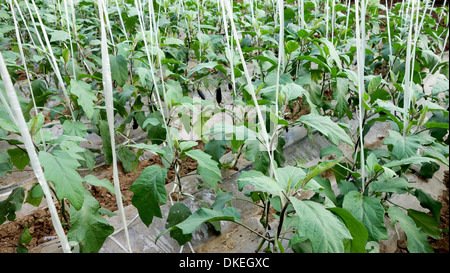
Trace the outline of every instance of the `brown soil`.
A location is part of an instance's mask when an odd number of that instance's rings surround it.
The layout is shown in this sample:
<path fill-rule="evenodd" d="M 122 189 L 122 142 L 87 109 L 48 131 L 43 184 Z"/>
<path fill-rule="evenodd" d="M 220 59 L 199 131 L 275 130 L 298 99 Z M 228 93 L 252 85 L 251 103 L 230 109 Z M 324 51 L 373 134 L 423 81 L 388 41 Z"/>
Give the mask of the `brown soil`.
<path fill-rule="evenodd" d="M 291 107 L 286 108 L 285 113 L 285 119 L 289 121 L 294 121 L 298 120 L 301 116 L 306 115 L 310 113 L 310 110 L 308 105 L 303 103 L 303 97 L 299 97 L 299 98 L 292 102 Z"/>
<path fill-rule="evenodd" d="M 12 222 L 8 222 L 0 225 L 0 253 L 15 253 L 17 249 L 17 244 L 22 233 L 27 225 L 32 238 L 30 243 L 26 245 L 29 250 L 45 242 L 56 238 L 56 233 L 53 227 L 48 209 L 38 209 L 33 214 L 19 218 Z M 118 163 L 119 171 L 119 178 L 122 195 L 126 198 L 123 201 L 124 206 L 131 204 L 133 193 L 129 189 L 132 184 L 139 176 L 143 169 L 154 164 L 162 166 L 162 160 L 160 156 L 155 156 L 147 160 L 141 161 L 136 168 L 136 172 L 124 173 L 122 166 Z M 89 190 L 97 200 L 101 206 L 111 211 L 117 211 L 116 197 L 103 187 L 98 187 L 92 186 Z M 182 167 L 180 171 L 180 177 L 196 170 L 198 163 L 191 158 L 188 157 L 182 161 Z M 97 177 L 101 179 L 105 178 L 113 184 L 113 170 L 112 166 L 102 166 L 95 169 L 93 172 L 106 173 L 105 177 Z M 169 167 L 167 176 L 166 183 L 173 181 L 175 176 L 175 171 Z M 204 150 L 204 143 L 200 142 L 194 149 L 199 149 Z"/>
<path fill-rule="evenodd" d="M 136 168 L 136 172 L 133 171 L 128 173 L 124 173 L 123 169 L 119 163 L 119 178 L 121 191 L 125 199 L 123 202 L 124 206 L 130 205 L 133 194 L 129 189 L 132 184 L 139 176 L 143 170 L 147 167 L 155 164 L 163 167 L 161 156 L 153 156 L 152 158 L 140 162 Z M 94 197 L 98 200 L 100 205 L 111 211 L 117 211 L 117 204 L 114 196 L 106 189 L 102 187 L 97 187 L 93 186 L 90 190 Z M 197 169 L 198 163 L 191 158 L 188 157 L 183 160 L 181 169 L 180 170 L 180 176 L 183 176 Z M 105 178 L 113 184 L 113 166 L 103 166 L 93 170 L 96 171 L 106 170 L 107 175 L 104 177 L 99 177 L 99 179 Z M 166 183 L 173 181 L 175 177 L 175 172 L 173 168 L 168 168 Z M 194 147 L 194 149 L 199 149 L 204 150 L 204 143 L 201 142 L 200 144 Z"/>

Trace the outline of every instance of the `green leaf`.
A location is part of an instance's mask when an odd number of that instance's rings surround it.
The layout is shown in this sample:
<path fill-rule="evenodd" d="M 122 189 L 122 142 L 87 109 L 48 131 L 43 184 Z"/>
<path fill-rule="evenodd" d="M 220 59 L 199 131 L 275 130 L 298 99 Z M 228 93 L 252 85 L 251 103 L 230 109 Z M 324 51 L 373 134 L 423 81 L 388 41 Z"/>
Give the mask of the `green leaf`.
<path fill-rule="evenodd" d="M 421 206 L 430 210 L 435 218 L 435 219 L 439 221 L 440 217 L 440 212 L 442 208 L 442 203 L 436 200 L 429 194 L 420 189 L 414 189 L 416 190 L 411 193 L 419 200 Z"/>
<path fill-rule="evenodd" d="M 4 119 L 0 117 L 0 128 L 8 131 L 16 133 L 20 133 L 19 129 L 18 128 L 15 124 L 8 120 Z"/>
<path fill-rule="evenodd" d="M 312 182 L 314 181 L 315 182 L 319 185 L 319 192 L 324 195 L 334 203 L 332 204 L 337 204 L 336 194 L 335 193 L 332 188 L 330 180 L 327 178 L 323 178 L 320 176 L 316 176 Z M 304 189 L 307 189 L 311 184 L 310 182 Z"/>
<path fill-rule="evenodd" d="M 404 159 L 391 161 L 383 166 L 384 167 L 391 168 L 399 166 L 407 165 L 412 164 L 420 164 L 428 162 L 436 162 L 436 160 L 432 158 L 419 156 L 414 156 Z"/>
<path fill-rule="evenodd" d="M 70 37 L 69 33 L 65 32 L 67 31 L 56 30 L 50 33 L 51 37 L 50 42 L 65 41 L 69 39 Z"/>
<path fill-rule="evenodd" d="M 332 121 L 330 117 L 310 113 L 312 114 L 305 115 L 299 118 L 299 121 L 311 127 L 316 129 L 323 134 L 328 137 L 333 144 L 339 145 L 340 140 L 348 144 L 353 147 L 354 145 L 350 138 L 342 128 L 334 122 Z"/>
<path fill-rule="evenodd" d="M 69 60 L 70 56 L 70 52 L 68 48 L 65 48 L 62 52 L 62 54 L 65 64 L 67 64 Z"/>
<path fill-rule="evenodd" d="M 326 45 L 325 46 L 328 50 L 329 55 L 336 63 L 339 69 L 342 69 L 342 65 L 341 61 L 339 57 L 339 55 L 334 46 L 330 41 L 324 38 L 323 38 L 319 40 Z"/>
<path fill-rule="evenodd" d="M 8 149 L 7 152 L 9 155 L 13 164 L 16 168 L 21 170 L 25 168 L 28 164 L 30 161 L 29 157 L 27 152 L 22 149 L 18 148 L 14 148 L 16 149 Z"/>
<path fill-rule="evenodd" d="M 88 119 L 92 119 L 94 112 L 95 103 L 93 102 L 97 101 L 97 98 L 95 94 L 92 90 L 90 85 L 87 83 L 83 81 L 79 80 L 71 80 L 69 87 L 69 92 L 74 95 L 77 96 L 77 100 L 78 104 L 82 107 Z"/>
<path fill-rule="evenodd" d="M 424 163 L 421 167 L 419 173 L 422 177 L 427 178 L 432 178 L 435 172 L 436 172 L 440 169 L 440 165 L 439 164 L 434 162 L 429 162 L 431 163 Z"/>
<path fill-rule="evenodd" d="M 169 229 L 174 226 L 182 222 L 192 215 L 190 209 L 183 203 L 178 202 L 173 205 L 170 209 L 167 219 L 167 223 L 165 227 Z M 183 245 L 192 240 L 192 234 L 183 234 L 181 229 L 176 228 L 170 231 L 170 236 L 177 241 L 179 245 Z"/>
<path fill-rule="evenodd" d="M 439 123 L 434 121 L 430 121 L 425 124 L 425 128 L 428 129 L 434 128 L 445 129 L 449 130 L 449 124 L 447 123 Z"/>
<path fill-rule="evenodd" d="M 392 103 L 393 102 L 377 99 L 375 102 L 375 104 L 379 106 L 379 111 L 387 112 L 388 113 L 392 111 L 402 113 L 404 113 L 404 109 L 397 106 Z"/>
<path fill-rule="evenodd" d="M 14 189 L 5 200 L 1 201 L 0 202 L 0 225 L 4 223 L 7 219 L 10 221 L 14 221 L 16 217 L 16 216 L 15 212 L 20 210 L 25 197 L 24 189 L 21 187 L 17 187 L 19 188 Z"/>
<path fill-rule="evenodd" d="M 339 157 L 344 155 L 342 151 L 337 147 L 333 145 L 329 145 L 331 146 L 326 147 L 322 149 L 321 148 L 320 154 L 320 158 L 321 158 L 328 155 L 333 154 Z"/>
<path fill-rule="evenodd" d="M 440 151 L 431 147 L 433 148 L 427 148 L 423 149 L 423 153 L 422 156 L 428 157 L 436 159 L 440 161 L 446 165 L 449 166 L 449 161 L 445 155 Z M 447 150 L 448 152 L 448 148 L 447 146 Z"/>
<path fill-rule="evenodd" d="M 18 241 L 17 246 L 17 253 L 28 253 L 28 250 L 25 245 L 30 243 L 32 238 L 32 237 L 29 231 L 27 224 L 25 224 L 25 227 Z"/>
<path fill-rule="evenodd" d="M 425 233 L 435 239 L 439 239 L 441 238 L 441 234 L 440 223 L 434 218 L 426 213 L 412 209 L 408 209 L 407 211 L 408 215 L 409 216 L 413 219 L 417 227 L 421 228 Z"/>
<path fill-rule="evenodd" d="M 162 216 L 159 204 L 165 204 L 167 201 L 167 195 L 165 187 L 165 180 L 167 176 L 167 169 L 161 167 L 157 165 L 152 165 L 145 168 L 141 173 L 137 180 L 131 185 L 130 189 L 134 194 L 132 200 L 132 204 L 138 209 L 139 215 L 143 222 L 148 226 L 152 223 L 154 216 L 161 218 Z"/>
<path fill-rule="evenodd" d="M 306 93 L 306 91 L 303 87 L 298 84 L 294 83 L 288 83 L 286 84 L 281 86 L 280 91 L 280 95 L 283 99 L 283 101 L 287 101 L 288 102 L 292 100 L 296 99 Z"/>
<path fill-rule="evenodd" d="M 213 61 L 211 62 L 205 63 L 201 63 L 197 65 L 192 69 L 189 71 L 186 77 L 189 78 L 195 73 L 201 70 L 206 69 L 212 69 L 219 65 L 217 62 Z"/>
<path fill-rule="evenodd" d="M 38 114 L 38 115 L 34 117 L 29 121 L 28 121 L 27 125 L 29 129 L 29 132 L 32 137 L 37 134 L 37 133 L 42 127 L 44 123 L 45 118 L 43 114 L 41 113 Z"/>
<path fill-rule="evenodd" d="M 213 210 L 205 208 L 201 208 L 193 213 L 193 214 L 184 221 L 175 226 L 179 228 L 183 231 L 183 234 L 187 234 L 191 233 L 197 229 L 200 225 L 206 222 L 217 221 L 224 221 L 241 222 L 240 215 L 237 209 L 233 207 L 227 207 L 221 210 Z"/>
<path fill-rule="evenodd" d="M 385 211 L 378 198 L 366 196 L 362 197 L 360 192 L 355 191 L 351 191 L 344 196 L 342 207 L 349 212 L 359 221 L 365 226 L 369 234 L 369 241 L 376 241 L 388 239 L 387 230 L 384 223 L 384 217 Z"/>
<path fill-rule="evenodd" d="M 195 141 L 183 141 L 179 143 L 179 149 L 182 151 L 187 151 L 191 149 L 197 145 L 199 144 Z"/>
<path fill-rule="evenodd" d="M 166 45 L 178 45 L 182 46 L 186 44 L 181 40 L 173 37 L 167 37 L 166 39 L 165 37 L 163 44 Z"/>
<path fill-rule="evenodd" d="M 260 172 L 255 170 L 249 171 L 243 171 L 237 180 L 238 182 L 239 189 L 241 192 L 245 185 L 252 185 L 265 192 L 276 195 L 281 195 L 282 191 L 284 191 L 281 184 L 277 183 L 277 181 L 267 176 Z"/>
<path fill-rule="evenodd" d="M 111 72 L 111 76 L 112 80 L 115 80 L 119 86 L 123 87 L 128 78 L 128 70 L 127 61 L 122 55 L 112 56 L 114 55 L 109 55 L 110 60 Z"/>
<path fill-rule="evenodd" d="M 343 222 L 340 221 L 338 217 L 333 214 L 320 204 L 312 201 L 301 201 L 294 197 L 291 197 L 290 200 L 298 216 L 298 235 L 301 237 L 305 237 L 309 239 L 312 245 L 313 251 L 316 253 L 344 253 L 344 245 L 343 241 L 347 239 L 353 239 L 349 231 L 346 227 Z"/>
<path fill-rule="evenodd" d="M 348 103 L 347 96 L 349 88 L 349 80 L 341 77 L 337 77 L 336 80 L 333 85 L 333 98 L 337 101 L 336 106 L 336 110 L 338 114 L 339 117 L 342 117 L 348 110 Z"/>
<path fill-rule="evenodd" d="M 275 170 L 278 180 L 279 186 L 287 193 L 290 189 L 294 188 L 306 177 L 306 173 L 300 168 L 292 166 L 287 166 L 282 168 L 278 168 Z"/>
<path fill-rule="evenodd" d="M 182 88 L 179 82 L 171 79 L 169 79 L 165 81 L 166 87 L 166 97 L 167 101 L 166 103 L 170 106 L 168 107 L 175 105 L 175 104 L 179 104 L 183 96 L 183 93 Z"/>
<path fill-rule="evenodd" d="M 148 132 L 147 136 L 148 140 L 152 140 L 152 144 L 156 144 L 159 145 L 163 143 L 166 138 L 167 133 L 164 125 L 165 123 L 161 113 L 158 111 L 150 113 L 147 117 L 147 119 L 154 119 L 159 120 L 159 124 L 158 122 L 157 125 L 152 125 L 156 123 L 147 125 L 144 129 L 141 125 L 141 127 Z"/>
<path fill-rule="evenodd" d="M 44 169 L 44 173 L 47 180 L 53 182 L 55 185 L 55 190 L 59 200 L 66 198 L 70 201 L 71 205 L 78 210 L 82 207 L 84 199 L 84 188 L 82 184 L 83 180 L 80 176 L 76 168 L 80 166 L 77 160 L 72 157 L 68 152 L 57 150 L 51 153 L 40 151 L 39 154 L 39 159 Z"/>
<path fill-rule="evenodd" d="M 105 156 L 105 160 L 107 165 L 111 165 L 112 163 L 112 151 L 111 140 L 110 135 L 108 122 L 104 120 L 100 120 L 98 124 L 99 129 L 100 133 L 100 136 L 102 140 L 103 145 L 101 149 L 104 156 Z"/>
<path fill-rule="evenodd" d="M 381 75 L 377 75 L 379 76 L 372 77 L 372 78 L 369 83 L 368 88 L 368 93 L 370 94 L 375 91 L 376 91 L 378 87 L 381 83 L 382 82 L 382 78 Z"/>
<path fill-rule="evenodd" d="M 158 154 L 159 155 L 164 156 L 165 154 L 165 152 L 161 149 L 160 149 L 158 145 L 154 144 L 150 145 L 143 143 L 138 143 L 140 144 L 136 144 L 128 145 L 128 147 L 133 147 L 139 149 L 147 150 Z"/>
<path fill-rule="evenodd" d="M 114 231 L 114 228 L 103 218 L 99 212 L 100 205 L 95 198 L 84 188 L 84 199 L 85 201 L 81 209 L 77 210 L 71 206 L 69 210 L 71 224 L 71 228 L 67 234 L 69 241 L 73 241 L 80 242 L 80 251 L 83 253 L 95 253 L 99 251 L 107 237 L 111 235 Z"/>
<path fill-rule="evenodd" d="M 207 143 L 205 145 L 205 152 L 211 155 L 212 159 L 218 162 L 219 162 L 220 158 L 225 154 L 226 150 L 226 145 L 227 141 L 225 140 L 220 140 L 212 139 Z"/>
<path fill-rule="evenodd" d="M 269 175 L 270 164 L 270 160 L 269 153 L 266 151 L 262 151 L 258 150 L 254 161 L 254 169 L 263 173 L 266 175 Z"/>
<path fill-rule="evenodd" d="M 38 207 L 39 206 L 44 195 L 44 193 L 39 183 L 36 183 L 27 193 L 26 202 L 36 207 Z"/>
<path fill-rule="evenodd" d="M 417 155 L 418 148 L 422 148 L 421 141 L 417 135 L 406 135 L 405 137 L 397 131 L 389 130 L 389 135 L 384 139 L 383 144 L 392 147 L 392 154 L 398 159 L 402 159 L 410 157 Z"/>
<path fill-rule="evenodd" d="M 344 159 L 343 156 L 342 158 L 338 158 L 333 160 L 320 162 L 319 164 L 313 167 L 308 171 L 307 175 L 304 180 L 302 184 L 305 185 L 312 179 L 316 176 L 325 171 L 333 167 L 337 164 Z"/>
<path fill-rule="evenodd" d="M 86 175 L 84 179 L 84 181 L 90 184 L 91 185 L 99 187 L 103 187 L 107 189 L 112 193 L 115 194 L 115 189 L 112 183 L 111 183 L 106 179 L 98 179 L 96 176 L 92 175 Z"/>
<path fill-rule="evenodd" d="M 222 178 L 220 168 L 219 170 L 218 164 L 210 155 L 198 149 L 194 150 L 191 150 L 185 153 L 187 155 L 198 162 L 197 173 L 202 177 L 205 182 L 215 188 L 217 188 L 217 182 L 221 181 Z"/>
<path fill-rule="evenodd" d="M 76 121 L 74 122 L 70 120 L 65 120 L 63 124 L 63 134 L 73 136 L 77 136 L 82 137 L 84 138 L 87 134 L 87 128 L 84 124 L 84 123 L 80 121 Z"/>
<path fill-rule="evenodd" d="M 288 54 L 290 54 L 299 48 L 300 46 L 298 42 L 291 40 L 290 40 L 286 43 L 285 47 L 287 55 Z"/>
<path fill-rule="evenodd" d="M 0 177 L 7 173 L 9 173 L 12 171 L 13 167 L 10 156 L 7 154 L 1 153 L 0 151 Z"/>
<path fill-rule="evenodd" d="M 410 217 L 398 207 L 390 207 L 388 210 L 388 214 L 392 221 L 392 226 L 397 222 L 399 222 L 401 228 L 405 231 L 407 238 L 407 247 L 410 253 L 434 253 L 434 252 L 429 243 L 426 234 L 419 228 L 415 224 L 414 220 Z"/>
<path fill-rule="evenodd" d="M 214 203 L 210 207 L 214 210 L 220 210 L 224 208 L 227 202 L 228 202 L 234 199 L 234 197 L 232 193 L 230 193 L 222 192 L 216 196 Z"/>
<path fill-rule="evenodd" d="M 381 179 L 374 181 L 368 185 L 371 192 L 388 192 L 401 194 L 406 193 L 408 189 L 410 186 L 407 180 L 401 177 L 397 178 L 389 179 L 381 180 Z"/>
<path fill-rule="evenodd" d="M 118 150 L 117 156 L 120 161 L 121 162 L 124 169 L 124 172 L 127 173 L 133 170 L 133 164 L 137 159 L 137 157 L 135 153 L 131 151 L 128 147 L 124 146 L 120 146 Z"/>
<path fill-rule="evenodd" d="M 336 214 L 342 219 L 350 233 L 352 237 L 351 244 L 350 253 L 366 253 L 365 247 L 367 242 L 368 236 L 368 232 L 364 225 L 355 218 L 346 210 L 338 207 L 328 208 L 329 210 Z"/>

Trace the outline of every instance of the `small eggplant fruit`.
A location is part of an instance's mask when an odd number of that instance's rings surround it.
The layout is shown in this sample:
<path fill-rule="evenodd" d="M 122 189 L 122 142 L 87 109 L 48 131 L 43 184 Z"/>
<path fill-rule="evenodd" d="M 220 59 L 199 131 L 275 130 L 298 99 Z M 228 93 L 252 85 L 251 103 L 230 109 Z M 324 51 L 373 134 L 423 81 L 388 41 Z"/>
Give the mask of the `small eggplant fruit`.
<path fill-rule="evenodd" d="M 198 91 L 198 95 L 203 99 L 201 100 L 205 100 L 205 97 L 202 91 L 198 90 L 196 91 Z"/>
<path fill-rule="evenodd" d="M 221 89 L 219 86 L 216 90 L 216 101 L 220 104 L 222 100 L 222 96 Z"/>
<path fill-rule="evenodd" d="M 133 129 L 136 130 L 139 126 L 134 116 L 133 118 Z"/>

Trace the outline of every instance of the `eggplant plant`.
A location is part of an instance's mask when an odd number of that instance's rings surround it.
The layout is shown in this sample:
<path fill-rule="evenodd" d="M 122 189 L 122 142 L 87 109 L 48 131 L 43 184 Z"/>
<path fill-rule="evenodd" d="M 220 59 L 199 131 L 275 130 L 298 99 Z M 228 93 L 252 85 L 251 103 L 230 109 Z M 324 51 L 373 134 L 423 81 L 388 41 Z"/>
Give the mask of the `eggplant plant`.
<path fill-rule="evenodd" d="M 443 57 L 448 48 L 448 6 L 436 6 L 436 1 L 341 1 L 302 0 L 298 1 L 162 0 L 61 0 L 9 0 L 0 3 L 0 141 L 8 147 L 0 152 L 0 176 L 22 171 L 30 164 L 38 182 L 30 187 L 15 187 L 0 203 L 0 224 L 14 220 L 24 202 L 38 207 L 44 197 L 64 252 L 98 252 L 107 238 L 114 235 L 114 229 L 103 216 L 116 214 L 102 207 L 88 189 L 90 185 L 104 187 L 115 196 L 125 236 L 124 251 L 133 253 L 120 190 L 119 163 L 125 173 L 134 172 L 144 152 L 151 152 L 162 158 L 162 166 L 152 165 L 145 168 L 130 188 L 133 193 L 131 204 L 137 208 L 141 221 L 151 229 L 155 217 L 162 218 L 161 206 L 169 206 L 165 230 L 156 237 L 171 236 L 182 246 L 192 242 L 192 233 L 207 222 L 220 233 L 220 221 L 232 221 L 261 239 L 255 252 L 377 252 L 381 241 L 388 239 L 386 218 L 406 233 L 408 252 L 434 252 L 426 238 L 439 239 L 444 231 L 440 228 L 441 203 L 411 181 L 411 174 L 430 179 L 448 163 L 449 66 Z M 284 154 L 286 135 L 295 127 L 303 127 L 312 140 L 317 133 L 327 139 L 330 145 L 322 149 L 317 164 L 305 164 L 300 157 L 294 165 L 287 164 Z M 222 169 L 236 169 L 241 157 L 254 164 L 251 170 L 238 170 L 237 188 L 245 194 L 245 200 L 261 210 L 259 230 L 247 227 L 233 201 L 239 198 L 222 188 Z M 216 200 L 192 212 L 182 199 L 194 197 L 184 189 L 181 163 L 188 157 L 196 161 L 199 187 L 212 191 Z M 113 166 L 113 181 L 80 174 L 80 168 L 93 171 L 102 156 L 106 165 Z M 380 147 L 370 148 L 366 145 L 367 136 L 378 122 L 389 126 Z M 416 197 L 423 210 L 404 207 L 392 200 L 400 194 Z M 27 226 L 18 243 L 18 251 L 26 253 L 30 235 Z M 103 145 L 94 148 L 86 139 L 91 134 L 98 135 Z M 168 192 L 165 186 L 169 169 L 174 171 L 173 189 Z M 430 75 L 438 80 L 429 88 L 426 82 Z M 61 135 L 53 135 L 51 128 L 60 125 Z M 232 154 L 230 162 L 222 161 L 227 150 Z M 132 137 L 137 131 L 145 137 L 138 139 Z M 304 192 L 312 192 L 312 196 L 305 199 Z"/>

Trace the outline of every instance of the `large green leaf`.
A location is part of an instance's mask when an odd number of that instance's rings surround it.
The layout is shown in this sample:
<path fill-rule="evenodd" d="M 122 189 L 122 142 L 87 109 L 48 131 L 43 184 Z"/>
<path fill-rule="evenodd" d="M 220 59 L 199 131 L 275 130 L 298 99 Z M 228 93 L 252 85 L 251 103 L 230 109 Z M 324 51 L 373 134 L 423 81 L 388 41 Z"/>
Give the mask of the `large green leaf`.
<path fill-rule="evenodd" d="M 293 188 L 294 188 L 306 177 L 306 173 L 300 168 L 292 166 L 285 166 L 287 167 L 279 168 L 275 170 L 279 185 L 286 192 Z"/>
<path fill-rule="evenodd" d="M 66 198 L 70 201 L 71 205 L 78 210 L 82 207 L 84 199 L 84 188 L 82 184 L 83 180 L 76 169 L 80 166 L 77 160 L 72 157 L 68 152 L 57 150 L 50 153 L 43 151 L 39 152 L 39 159 L 44 169 L 44 173 L 47 180 L 53 182 L 55 185 L 55 190 L 59 200 Z"/>
<path fill-rule="evenodd" d="M 313 251 L 316 253 L 344 253 L 344 240 L 353 238 L 343 222 L 339 220 L 339 218 L 320 204 L 312 201 L 301 201 L 294 197 L 291 197 L 290 200 L 298 216 L 298 235 L 301 237 L 305 237 L 309 239 L 312 245 Z"/>
<path fill-rule="evenodd" d="M 396 167 L 399 166 L 414 164 L 419 164 L 432 162 L 436 162 L 436 160 L 432 158 L 428 157 L 416 156 L 411 156 L 411 157 L 400 159 L 402 160 L 395 160 L 391 161 L 388 163 L 383 165 L 383 167 L 390 168 Z"/>
<path fill-rule="evenodd" d="M 172 227 L 182 222 L 192 215 L 192 213 L 188 207 L 183 203 L 177 202 L 179 203 L 176 203 L 170 208 L 169 213 L 167 219 L 167 223 L 165 227 L 170 229 Z M 179 245 L 183 245 L 188 242 L 192 240 L 192 234 L 183 234 L 183 233 L 181 229 L 176 228 L 170 231 L 170 236 L 177 241 Z"/>
<path fill-rule="evenodd" d="M 432 253 L 434 252 L 429 243 L 426 235 L 421 229 L 417 227 L 413 219 L 410 217 L 398 207 L 390 207 L 388 211 L 389 216 L 392 221 L 393 226 L 395 222 L 399 222 L 401 228 L 405 231 L 407 238 L 407 247 L 410 253 Z"/>
<path fill-rule="evenodd" d="M 179 103 L 180 102 L 182 97 L 183 97 L 183 93 L 182 88 L 179 82 L 169 79 L 165 82 L 166 86 L 166 97 L 167 101 L 166 103 L 170 106 L 172 106 Z"/>
<path fill-rule="evenodd" d="M 120 161 L 121 162 L 124 169 L 124 172 L 127 173 L 133 170 L 133 164 L 137 159 L 137 157 L 135 153 L 131 151 L 128 147 L 124 146 L 120 146 L 118 150 L 117 156 Z"/>
<path fill-rule="evenodd" d="M 384 223 L 384 217 L 385 211 L 378 198 L 366 196 L 362 197 L 360 192 L 355 191 L 351 191 L 345 195 L 342 207 L 348 211 L 358 220 L 363 223 L 367 230 L 369 234 L 368 241 L 374 241 L 379 242 L 379 240 L 384 240 L 388 238 L 387 230 Z"/>
<path fill-rule="evenodd" d="M 218 164 L 210 155 L 198 149 L 190 150 L 185 154 L 192 158 L 198 162 L 197 172 L 203 179 L 207 183 L 213 187 L 217 189 L 217 182 L 221 181 L 222 178 L 220 168 L 219 170 Z"/>
<path fill-rule="evenodd" d="M 414 221 L 417 227 L 421 228 L 425 233 L 435 239 L 440 239 L 441 235 L 440 222 L 433 217 L 426 213 L 412 209 L 408 209 L 407 211 L 408 216 L 412 218 Z"/>
<path fill-rule="evenodd" d="M 301 96 L 306 92 L 304 88 L 300 85 L 295 83 L 288 83 L 286 84 L 281 86 L 280 91 L 280 96 L 282 97 L 282 101 L 287 102 L 296 99 Z"/>
<path fill-rule="evenodd" d="M 63 134 L 72 136 L 76 136 L 85 137 L 87 134 L 87 128 L 84 123 L 80 121 L 76 121 L 74 122 L 70 120 L 66 120 L 63 124 Z"/>
<path fill-rule="evenodd" d="M 417 155 L 418 149 L 422 147 L 420 139 L 417 135 L 406 135 L 405 137 L 397 131 L 389 130 L 389 134 L 384 140 L 383 144 L 392 147 L 392 153 L 398 160 Z"/>
<path fill-rule="evenodd" d="M 184 234 L 188 234 L 194 231 L 202 224 L 206 222 L 217 221 L 226 221 L 241 222 L 240 215 L 236 208 L 232 207 L 227 207 L 221 210 L 213 210 L 205 208 L 202 208 L 196 211 L 189 217 L 184 221 L 177 225 L 178 228 L 182 229 Z"/>
<path fill-rule="evenodd" d="M 328 209 L 339 216 L 344 222 L 352 237 L 350 251 L 352 253 L 366 253 L 365 247 L 367 242 L 368 236 L 368 232 L 364 225 L 355 218 L 346 210 L 339 207 L 328 208 Z"/>
<path fill-rule="evenodd" d="M 369 184 L 369 187 L 370 191 L 375 192 L 386 192 L 397 193 L 401 194 L 406 193 L 408 189 L 410 186 L 407 180 L 401 177 L 397 177 L 399 178 L 388 179 L 384 179 L 384 180 L 380 179 L 373 182 Z"/>
<path fill-rule="evenodd" d="M 243 171 L 239 177 L 237 181 L 238 181 L 239 190 L 243 189 L 245 185 L 252 185 L 261 190 L 268 193 L 276 195 L 281 195 L 282 191 L 284 191 L 283 185 L 278 183 L 274 179 L 269 177 L 258 171 L 254 170 L 248 171 Z"/>
<path fill-rule="evenodd" d="M 24 189 L 21 187 L 17 187 L 19 188 L 14 189 L 11 193 L 5 200 L 1 201 L 0 202 L 0 225 L 4 223 L 7 219 L 10 221 L 14 221 L 16 217 L 16 216 L 15 212 L 20 210 L 25 197 Z"/>
<path fill-rule="evenodd" d="M 27 151 L 20 148 L 15 148 L 13 149 L 8 149 L 7 152 L 9 155 L 13 164 L 16 168 L 21 170 L 25 168 L 28 164 L 30 161 Z"/>
<path fill-rule="evenodd" d="M 186 219 L 182 222 L 176 225 L 172 226 L 168 229 L 162 232 L 156 237 L 155 241 L 168 232 L 179 229 L 182 231 L 182 234 L 190 234 L 193 232 L 204 223 L 208 222 L 221 221 L 228 221 L 240 223 L 241 221 L 240 215 L 237 209 L 233 207 L 227 207 L 221 210 L 214 210 L 206 208 L 201 208 L 196 211 Z"/>
<path fill-rule="evenodd" d="M 71 223 L 71 227 L 67 235 L 69 240 L 72 241 L 80 242 L 80 251 L 84 253 L 95 253 L 99 251 L 107 237 L 114 232 L 114 228 L 103 218 L 99 212 L 100 205 L 95 198 L 85 189 L 83 193 L 85 201 L 81 209 L 77 210 L 71 206 L 69 211 Z"/>
<path fill-rule="evenodd" d="M 412 193 L 419 201 L 421 206 L 430 210 L 435 218 L 435 219 L 439 221 L 440 217 L 440 213 L 442 208 L 442 203 L 436 200 L 429 194 L 420 189 L 415 189 Z"/>
<path fill-rule="evenodd" d="M 310 113 L 312 114 L 305 115 L 299 118 L 299 121 L 317 130 L 329 138 L 331 142 L 335 144 L 335 145 L 339 145 L 339 142 L 342 141 L 350 145 L 350 146 L 354 146 L 354 145 L 350 138 L 346 133 L 339 125 L 332 121 L 330 117 Z"/>
<path fill-rule="evenodd" d="M 83 109 L 88 119 L 92 119 L 94 112 L 95 101 L 97 101 L 97 97 L 96 96 L 92 90 L 90 85 L 87 83 L 83 81 L 79 80 L 71 80 L 69 87 L 69 92 L 73 94 L 77 97 L 77 101 L 78 103 Z"/>
<path fill-rule="evenodd" d="M 321 38 L 320 41 L 325 44 L 326 48 L 328 49 L 328 53 L 331 58 L 335 61 L 339 69 L 342 69 L 342 64 L 337 51 L 333 44 L 328 40 L 324 38 Z"/>
<path fill-rule="evenodd" d="M 349 80 L 341 77 L 337 77 L 335 82 L 333 84 L 333 98 L 337 101 L 336 106 L 336 113 L 337 111 L 339 117 L 341 117 L 345 114 L 348 109 L 349 104 L 348 103 L 347 99 L 347 95 L 349 88 Z"/>
<path fill-rule="evenodd" d="M 325 171 L 333 167 L 341 161 L 343 160 L 343 156 L 342 158 L 339 158 L 327 161 L 320 162 L 320 163 L 310 169 L 307 174 L 305 178 L 303 183 L 307 183 L 316 176 Z"/>
<path fill-rule="evenodd" d="M 119 86 L 123 87 L 128 77 L 128 72 L 127 61 L 122 55 L 118 55 L 116 56 L 110 55 L 109 58 L 110 58 L 111 76 L 112 80 L 115 80 Z"/>
<path fill-rule="evenodd" d="M 227 141 L 225 140 L 220 140 L 212 139 L 207 143 L 205 145 L 205 152 L 212 156 L 212 159 L 218 162 L 219 162 L 220 158 L 225 154 L 226 150 L 226 145 Z"/>
<path fill-rule="evenodd" d="M 219 65 L 217 62 L 213 61 L 206 63 L 201 63 L 197 65 L 192 69 L 188 72 L 187 77 L 188 78 L 190 77 L 195 73 L 201 70 L 206 69 L 212 69 Z"/>
<path fill-rule="evenodd" d="M 161 167 L 157 165 L 152 165 L 145 168 L 141 173 L 137 180 L 131 185 L 130 189 L 134 194 L 132 200 L 132 204 L 138 209 L 139 215 L 144 224 L 148 226 L 151 224 L 154 216 L 161 218 L 162 216 L 159 204 L 165 204 L 167 201 L 167 195 L 165 187 L 165 180 L 167 176 L 167 169 Z"/>
<path fill-rule="evenodd" d="M 98 179 L 96 176 L 92 175 L 86 175 L 84 179 L 85 181 L 91 185 L 99 187 L 103 187 L 107 189 L 112 193 L 115 194 L 115 189 L 113 184 L 111 183 L 106 179 Z"/>
<path fill-rule="evenodd" d="M 50 33 L 51 37 L 50 42 L 65 41 L 69 39 L 70 38 L 70 34 L 68 32 L 60 30 L 55 30 Z"/>

